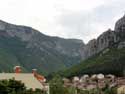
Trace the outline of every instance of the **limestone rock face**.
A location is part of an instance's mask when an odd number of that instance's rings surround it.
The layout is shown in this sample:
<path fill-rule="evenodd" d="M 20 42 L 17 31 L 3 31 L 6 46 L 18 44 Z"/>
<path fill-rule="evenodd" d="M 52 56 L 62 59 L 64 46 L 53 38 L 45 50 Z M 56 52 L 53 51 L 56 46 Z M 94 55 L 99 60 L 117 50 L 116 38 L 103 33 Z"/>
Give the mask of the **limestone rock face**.
<path fill-rule="evenodd" d="M 121 42 L 120 42 L 118 46 L 118 50 L 119 49 L 125 48 L 125 41 Z"/>
<path fill-rule="evenodd" d="M 118 46 L 118 49 L 124 48 L 125 46 L 125 15 L 117 21 L 115 25 L 115 32 L 117 32 L 117 33 L 120 38 L 120 42 Z"/>
<path fill-rule="evenodd" d="M 29 41 L 32 37 L 34 33 L 34 30 L 32 28 L 28 27 L 22 27 L 11 25 L 7 25 L 6 30 L 6 31 L 10 36 L 14 37 L 18 37 L 23 41 Z"/>
<path fill-rule="evenodd" d="M 62 39 L 56 39 L 55 42 L 55 48 L 54 46 L 55 49 L 63 54 L 68 54 L 66 55 L 76 57 L 80 55 L 81 57 L 82 55 L 81 50 L 84 46 L 84 44 L 82 40 L 78 40 L 72 39 L 67 40 L 67 43 L 65 46 L 66 41 L 65 41 Z M 75 42 L 75 46 L 74 44 Z M 79 49 L 76 49 L 77 48 Z"/>
<path fill-rule="evenodd" d="M 118 32 L 125 32 L 125 15 L 117 21 L 115 25 L 115 31 Z"/>
<path fill-rule="evenodd" d="M 0 20 L 0 28 L 1 32 L 3 29 L 4 31 L 6 27 L 6 23 Z"/>
<path fill-rule="evenodd" d="M 115 25 L 115 29 L 114 31 L 110 29 L 103 33 L 96 39 L 94 39 L 88 42 L 88 44 L 86 44 L 83 50 L 83 59 L 85 59 L 91 56 L 100 52 L 101 51 L 105 52 L 106 48 L 110 47 L 111 46 L 116 43 L 118 43 L 117 48 L 124 48 L 125 46 L 125 16 L 122 17 L 122 18 L 117 21 Z"/>
<path fill-rule="evenodd" d="M 91 40 L 84 48 L 83 51 L 83 60 L 89 57 L 90 56 L 94 55 L 96 53 L 97 47 L 96 48 L 97 44 L 97 43 L 96 39 Z"/>
<path fill-rule="evenodd" d="M 108 30 L 99 36 L 97 40 L 97 46 L 99 47 L 97 47 L 99 51 L 100 51 L 110 46 L 114 43 L 118 42 L 119 40 L 119 38 L 115 32 L 109 29 L 110 30 Z"/>
<path fill-rule="evenodd" d="M 0 31 L 4 31 L 12 37 L 18 37 L 23 41 L 29 41 L 34 34 L 34 33 L 38 33 L 33 31 L 36 31 L 30 27 L 23 26 L 19 26 L 7 23 L 3 21 L 0 21 Z"/>
<path fill-rule="evenodd" d="M 8 57 L 5 58 L 11 59 L 10 58 L 9 56 L 14 57 L 12 61 L 11 60 L 7 60 L 10 62 L 6 62 L 11 65 L 13 61 L 14 60 L 20 64 L 18 65 L 23 65 L 25 70 L 29 71 L 30 70 L 35 67 L 36 68 L 43 72 L 48 73 L 63 69 L 64 68 L 69 67 L 74 64 L 76 64 L 80 62 L 82 58 L 82 49 L 84 48 L 84 44 L 82 40 L 76 39 L 66 39 L 58 37 L 53 37 L 45 35 L 38 31 L 30 27 L 17 25 L 11 24 L 0 20 L 0 49 L 5 50 L 3 55 L 6 53 Z M 0 66 L 0 68 L 1 70 L 2 68 Z M 18 58 L 20 58 L 19 61 Z M 5 57 L 4 55 L 3 57 Z M 10 52 L 7 52 L 8 51 Z M 4 67 L 4 64 L 3 65 Z"/>
<path fill-rule="evenodd" d="M 0 32 L 5 31 L 6 33 L 7 34 L 12 37 L 17 37 L 21 39 L 22 41 L 27 42 L 28 42 L 27 47 L 28 48 L 33 47 L 31 46 L 36 46 L 40 49 L 44 49 L 43 48 L 44 45 L 45 47 L 50 49 L 54 49 L 62 54 L 64 54 L 70 56 L 76 57 L 76 56 L 80 57 L 79 56 L 81 57 L 82 56 L 81 53 L 81 49 L 83 48 L 84 44 L 82 40 L 74 39 L 65 39 L 57 37 L 50 37 L 45 35 L 34 29 L 30 27 L 24 26 L 12 25 L 14 24 L 7 23 L 3 21 L 0 21 Z"/>
<path fill-rule="evenodd" d="M 96 39 L 91 40 L 84 48 L 84 52 L 83 50 L 84 54 L 84 59 L 86 59 L 86 58 L 91 56 L 95 54 L 100 52 L 101 51 L 102 51 L 106 48 L 110 46 L 114 43 L 118 42 L 119 41 L 119 37 L 117 36 L 116 32 L 113 31 L 109 29 L 110 30 L 108 30 L 102 34 Z"/>
<path fill-rule="evenodd" d="M 115 32 L 117 32 L 121 39 L 124 40 L 125 40 L 125 14 L 123 17 L 116 22 L 115 27 Z"/>

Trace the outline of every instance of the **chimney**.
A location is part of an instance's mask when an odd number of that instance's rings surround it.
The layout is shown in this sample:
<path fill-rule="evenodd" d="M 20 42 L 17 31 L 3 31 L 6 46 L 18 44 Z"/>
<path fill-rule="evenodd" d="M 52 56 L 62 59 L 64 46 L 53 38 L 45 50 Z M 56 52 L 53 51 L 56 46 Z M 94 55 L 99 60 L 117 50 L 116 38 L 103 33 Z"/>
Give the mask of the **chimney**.
<path fill-rule="evenodd" d="M 32 69 L 32 72 L 35 78 L 41 82 L 41 83 L 46 82 L 46 81 L 45 77 L 37 73 L 37 69 Z"/>
<path fill-rule="evenodd" d="M 21 67 L 19 66 L 15 66 L 14 69 L 14 73 L 20 73 L 21 71 Z"/>
<path fill-rule="evenodd" d="M 32 69 L 32 72 L 34 75 L 37 74 L 37 69 Z"/>

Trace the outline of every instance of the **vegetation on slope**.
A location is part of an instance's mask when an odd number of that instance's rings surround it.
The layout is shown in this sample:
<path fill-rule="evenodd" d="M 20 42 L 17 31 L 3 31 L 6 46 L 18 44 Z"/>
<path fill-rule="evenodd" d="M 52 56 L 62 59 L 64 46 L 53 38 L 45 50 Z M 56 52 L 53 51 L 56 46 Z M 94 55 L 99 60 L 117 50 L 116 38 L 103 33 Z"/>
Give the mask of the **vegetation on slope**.
<path fill-rule="evenodd" d="M 79 51 L 84 45 L 84 44 L 81 40 L 73 39 L 65 39 L 57 37 L 53 37 L 45 35 L 38 31 L 30 27 L 13 25 L 5 22 L 4 21 L 0 21 L 0 26 L 3 28 L 0 28 L 0 72 L 12 72 L 14 66 L 20 65 L 23 69 L 24 72 L 32 72 L 30 71 L 34 68 L 39 69 L 37 70 L 45 75 L 46 75 L 52 72 L 53 72 L 69 67 L 74 64 L 79 63 L 81 59 L 81 54 Z"/>
<path fill-rule="evenodd" d="M 74 66 L 69 69 L 65 70 L 66 71 L 59 73 L 62 75 L 67 77 L 71 77 L 76 75 L 91 74 L 100 73 L 109 74 L 109 73 L 117 75 L 122 75 L 124 74 L 125 64 L 125 48 L 121 49 L 114 48 L 110 48 L 110 50 L 103 54 L 101 53 L 95 55 L 82 62 L 81 63 Z"/>
<path fill-rule="evenodd" d="M 34 90 L 30 89 L 26 89 L 26 88 L 25 84 L 20 81 L 17 81 L 13 79 L 8 79 L 10 80 L 0 80 L 0 94 L 42 94 L 40 93 L 45 94 L 47 94 L 46 91 L 45 91 L 38 89 Z"/>
<path fill-rule="evenodd" d="M 13 67 L 19 65 L 22 67 L 24 73 L 25 72 L 32 72 L 30 71 L 34 68 L 37 68 L 39 72 L 43 73 L 45 75 L 49 74 L 51 72 L 66 68 L 66 67 L 71 66 L 72 61 L 78 61 L 75 59 L 71 59 L 71 57 L 66 56 L 59 53 L 54 50 L 49 49 L 45 48 L 47 50 L 45 51 L 39 51 L 39 49 L 33 47 L 31 48 L 27 48 L 26 45 L 27 44 L 26 42 L 22 42 L 19 38 L 15 37 L 11 38 L 12 37 L 0 36 L 0 72 L 11 72 L 13 71 Z"/>

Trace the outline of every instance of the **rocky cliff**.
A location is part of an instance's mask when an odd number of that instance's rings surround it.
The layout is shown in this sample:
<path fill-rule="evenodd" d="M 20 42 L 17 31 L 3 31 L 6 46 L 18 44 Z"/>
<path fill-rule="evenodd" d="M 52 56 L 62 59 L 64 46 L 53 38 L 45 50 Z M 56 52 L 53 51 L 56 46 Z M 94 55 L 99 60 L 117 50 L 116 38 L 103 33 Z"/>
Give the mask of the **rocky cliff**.
<path fill-rule="evenodd" d="M 125 16 L 124 16 L 116 22 L 115 29 L 113 30 L 110 29 L 101 34 L 97 39 L 94 39 L 88 42 L 88 44 L 86 44 L 83 50 L 83 60 L 89 57 L 102 51 L 116 43 L 118 43 L 118 48 L 122 48 L 125 47 Z"/>
<path fill-rule="evenodd" d="M 18 65 L 22 66 L 25 71 L 28 71 L 32 69 L 32 68 L 36 68 L 40 70 L 41 72 L 45 73 L 49 74 L 48 73 L 62 69 L 68 67 L 72 65 L 80 62 L 82 56 L 81 51 L 82 48 L 83 50 L 84 44 L 82 41 L 83 40 L 71 39 L 65 39 L 57 37 L 51 37 L 43 34 L 37 30 L 34 29 L 30 27 L 24 26 L 14 25 L 9 23 L 3 22 L 5 21 L 0 21 L 0 60 L 1 58 L 0 65 L 0 71 L 5 71 L 12 70 L 13 66 Z"/>
<path fill-rule="evenodd" d="M 84 46 L 83 51 L 83 61 L 79 64 L 75 65 L 68 69 L 63 71 L 61 74 L 63 76 L 70 77 L 78 75 L 80 76 L 86 74 L 90 74 L 90 75 L 102 73 L 105 74 L 112 74 L 120 76 L 124 76 L 125 75 L 124 70 L 125 72 L 125 16 L 122 17 L 122 18 L 117 21 L 115 25 L 115 29 L 113 30 L 110 29 L 101 34 L 97 39 L 94 39 L 89 42 L 89 43 Z"/>

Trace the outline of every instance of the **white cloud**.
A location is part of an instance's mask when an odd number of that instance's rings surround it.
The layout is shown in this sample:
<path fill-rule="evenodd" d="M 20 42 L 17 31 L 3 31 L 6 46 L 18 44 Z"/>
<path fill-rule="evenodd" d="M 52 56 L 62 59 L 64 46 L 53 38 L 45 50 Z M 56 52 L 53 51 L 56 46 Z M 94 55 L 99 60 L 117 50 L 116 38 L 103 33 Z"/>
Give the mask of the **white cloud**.
<path fill-rule="evenodd" d="M 125 1 L 123 0 L 75 0 L 0 0 L 0 19 L 11 23 L 30 26 L 37 29 L 43 33 L 53 36 L 59 36 L 67 38 L 77 38 L 82 39 L 86 42 L 92 38 L 95 38 L 109 27 L 113 28 L 113 26 L 116 20 L 123 15 L 123 12 L 125 12 L 125 5 L 124 7 Z"/>
<path fill-rule="evenodd" d="M 59 6 L 60 9 L 65 10 L 75 11 L 88 10 L 92 9 L 104 3 L 103 0 L 56 0 L 57 4 L 56 2 L 57 6 L 57 9 Z"/>

